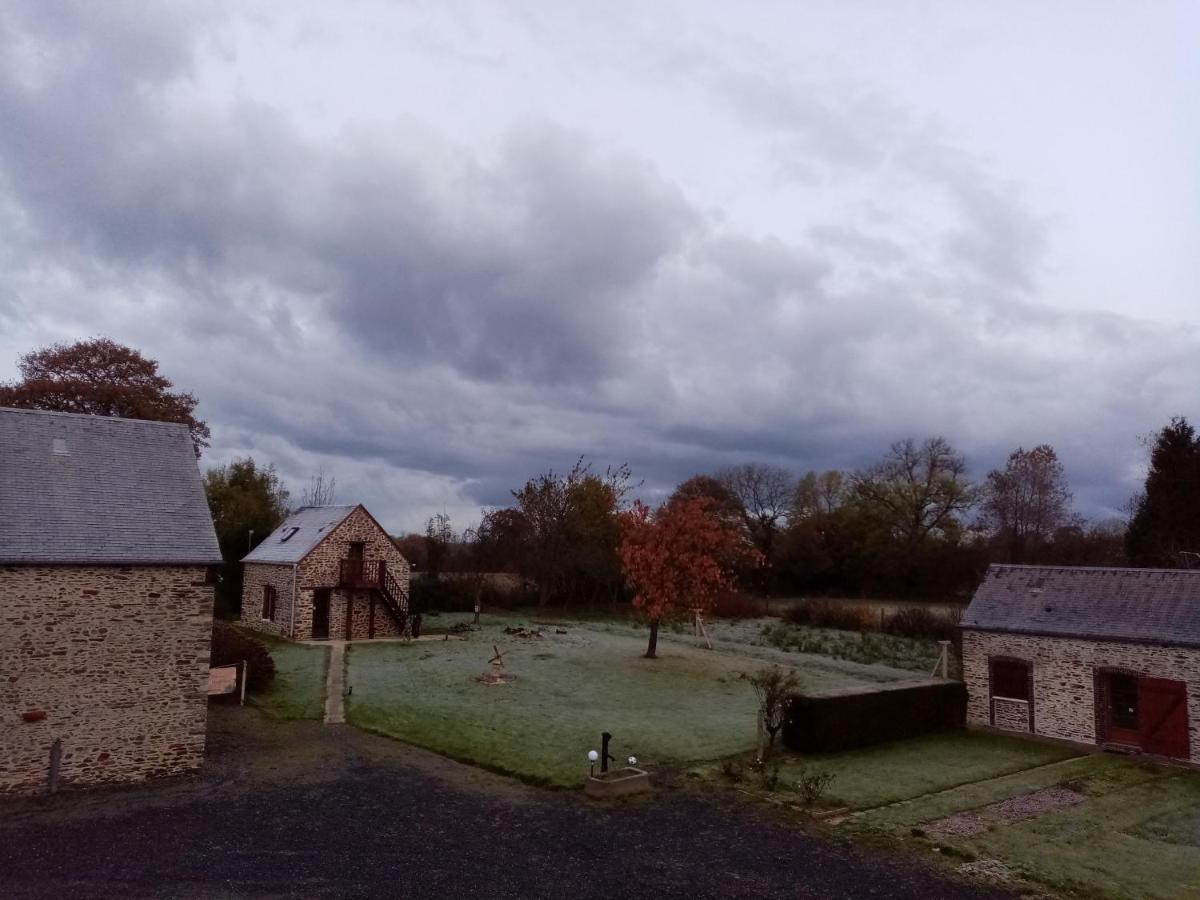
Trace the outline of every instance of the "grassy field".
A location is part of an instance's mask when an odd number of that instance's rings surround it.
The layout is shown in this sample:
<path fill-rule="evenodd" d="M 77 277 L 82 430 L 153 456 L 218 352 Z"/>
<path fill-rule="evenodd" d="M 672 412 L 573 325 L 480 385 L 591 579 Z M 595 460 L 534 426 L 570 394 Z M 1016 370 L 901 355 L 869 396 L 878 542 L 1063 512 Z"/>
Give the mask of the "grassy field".
<path fill-rule="evenodd" d="M 727 635 L 716 641 L 717 650 L 707 651 L 680 635 L 663 635 L 657 660 L 644 659 L 645 633 L 621 623 L 568 624 L 565 635 L 548 626 L 541 641 L 506 636 L 502 628 L 517 621 L 511 617 L 485 617 L 468 641 L 356 644 L 349 649 L 349 683 L 354 690 L 347 704 L 348 721 L 471 762 L 552 786 L 578 785 L 586 772 L 586 752 L 597 747 L 602 730 L 614 734 L 613 754 L 622 759 L 630 754 L 653 764 L 713 759 L 754 746 L 756 698 L 739 675 L 775 661 L 795 668 L 810 689 L 911 679 L 910 672 L 754 646 Z M 473 680 L 487 669 L 494 643 L 504 652 L 508 670 L 517 676 L 514 684 L 489 688 Z M 456 617 L 440 616 L 428 622 L 436 627 L 456 621 Z"/>
<path fill-rule="evenodd" d="M 1055 890 L 1103 898 L 1200 898 L 1200 774 L 1106 755 L 1081 755 L 1071 749 L 996 735 L 960 732 L 931 736 L 834 755 L 782 756 L 773 795 L 784 801 L 803 802 L 796 783 L 803 772 L 828 772 L 834 776 L 821 803 L 851 810 L 838 828 L 860 838 L 884 839 L 922 854 L 941 848 L 941 855 L 967 866 L 998 866 L 1016 879 L 1035 882 Z M 1004 802 L 1028 804 L 1045 791 L 1073 791 L 1077 803 L 1065 808 L 1002 815 L 995 805 Z M 710 764 L 696 771 L 704 778 L 727 782 L 731 776 L 753 791 L 767 790 L 763 775 Z M 959 834 L 946 830 L 946 821 L 958 815 L 981 820 L 978 832 Z"/>
<path fill-rule="evenodd" d="M 272 715 L 284 719 L 322 719 L 324 711 L 325 684 L 329 651 L 328 647 L 301 645 L 271 637 L 254 631 L 252 636 L 266 645 L 275 662 L 276 676 L 268 690 L 251 694 L 251 703 Z"/>

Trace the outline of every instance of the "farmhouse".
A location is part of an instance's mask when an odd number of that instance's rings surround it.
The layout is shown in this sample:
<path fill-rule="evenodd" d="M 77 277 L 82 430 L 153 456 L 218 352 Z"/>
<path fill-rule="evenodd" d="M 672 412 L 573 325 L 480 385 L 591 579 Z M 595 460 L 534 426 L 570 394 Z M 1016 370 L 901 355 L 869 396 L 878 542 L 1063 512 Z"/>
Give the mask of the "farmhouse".
<path fill-rule="evenodd" d="M 294 640 L 365 639 L 403 635 L 408 624 L 409 566 L 386 532 L 362 505 L 303 507 L 295 512 L 245 558 L 241 621 L 244 625 Z"/>
<path fill-rule="evenodd" d="M 993 565 L 971 603 L 962 623 L 964 677 L 969 691 L 968 723 L 1033 734 L 1128 752 L 1143 752 L 1200 763 L 1200 571 Z"/>
<path fill-rule="evenodd" d="M 188 430 L 184 425 L 28 410 L 0 409 L 0 793 L 27 793 L 46 788 L 53 770 L 60 784 L 83 785 L 179 773 L 200 767 L 204 755 L 213 588 L 206 574 L 221 558 Z"/>

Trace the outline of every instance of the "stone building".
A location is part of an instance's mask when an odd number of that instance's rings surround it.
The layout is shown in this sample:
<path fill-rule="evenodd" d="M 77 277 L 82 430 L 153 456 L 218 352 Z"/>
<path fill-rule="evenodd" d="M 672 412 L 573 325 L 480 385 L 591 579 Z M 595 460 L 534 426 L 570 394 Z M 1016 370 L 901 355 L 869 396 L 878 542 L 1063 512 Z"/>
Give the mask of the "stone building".
<path fill-rule="evenodd" d="M 295 512 L 245 558 L 241 620 L 243 625 L 294 640 L 361 639 L 402 636 L 408 623 L 409 565 L 385 531 L 362 505 L 303 507 Z"/>
<path fill-rule="evenodd" d="M 993 565 L 966 612 L 962 625 L 964 677 L 969 691 L 968 723 L 1076 742 L 1124 752 L 1141 752 L 1200 763 L 1200 571 Z"/>
<path fill-rule="evenodd" d="M 221 561 L 189 431 L 184 425 L 28 410 L 0 409 L 0 793 L 28 793 L 46 789 L 53 768 L 62 786 L 136 780 L 199 768 L 204 756 L 213 590 L 208 568 Z"/>

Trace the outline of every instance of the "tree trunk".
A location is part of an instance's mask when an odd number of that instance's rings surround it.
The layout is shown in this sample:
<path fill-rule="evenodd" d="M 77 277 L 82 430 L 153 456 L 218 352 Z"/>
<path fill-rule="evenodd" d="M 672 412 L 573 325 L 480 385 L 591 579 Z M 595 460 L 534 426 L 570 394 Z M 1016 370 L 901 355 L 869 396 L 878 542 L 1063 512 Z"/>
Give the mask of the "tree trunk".
<path fill-rule="evenodd" d="M 648 648 L 645 657 L 648 658 L 656 658 L 656 652 L 659 622 L 658 618 L 650 620 L 650 631 Z"/>

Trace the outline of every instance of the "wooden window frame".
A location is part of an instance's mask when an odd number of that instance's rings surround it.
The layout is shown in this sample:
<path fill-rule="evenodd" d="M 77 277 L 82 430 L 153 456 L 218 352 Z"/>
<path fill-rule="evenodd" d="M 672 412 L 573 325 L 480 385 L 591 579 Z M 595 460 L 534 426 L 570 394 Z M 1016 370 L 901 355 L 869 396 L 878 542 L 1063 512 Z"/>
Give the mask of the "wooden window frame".
<path fill-rule="evenodd" d="M 1016 702 L 1026 702 L 1028 709 L 1029 732 L 1035 732 L 1034 697 L 1034 664 L 1032 660 L 1013 656 L 1001 655 L 993 655 L 988 657 L 988 683 L 989 721 L 991 725 L 995 726 L 995 708 L 994 701 L 998 699 Z M 997 664 L 1006 665 L 1020 665 L 1025 669 L 1026 679 L 1026 698 L 1012 697 L 995 693 L 996 676 L 995 672 Z"/>

